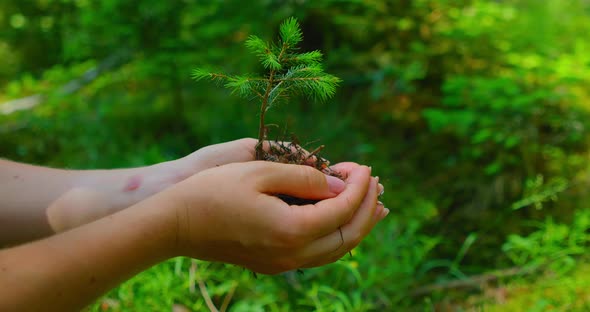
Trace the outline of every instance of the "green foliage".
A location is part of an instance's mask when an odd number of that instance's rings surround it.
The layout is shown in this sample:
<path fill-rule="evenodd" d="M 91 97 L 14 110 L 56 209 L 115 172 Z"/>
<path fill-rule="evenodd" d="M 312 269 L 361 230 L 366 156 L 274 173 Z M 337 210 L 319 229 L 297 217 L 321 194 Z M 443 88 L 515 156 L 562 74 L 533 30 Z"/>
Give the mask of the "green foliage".
<path fill-rule="evenodd" d="M 224 86 L 233 92 L 245 97 L 257 98 L 260 102 L 260 118 L 258 140 L 256 151 L 256 159 L 263 160 L 262 142 L 266 139 L 268 131 L 265 122 L 265 114 L 275 103 L 288 98 L 292 95 L 304 95 L 311 99 L 326 100 L 334 95 L 337 86 L 341 80 L 334 76 L 324 72 L 321 63 L 321 54 L 318 50 L 301 54 L 297 53 L 297 46 L 303 38 L 297 19 L 291 17 L 283 22 L 280 27 L 280 41 L 276 44 L 268 44 L 258 37 L 251 35 L 245 43 L 246 47 L 259 57 L 262 64 L 268 72 L 265 77 L 234 76 L 217 73 L 211 73 L 199 68 L 193 70 L 192 76 L 196 81 L 205 78 L 209 78 L 214 81 L 225 82 Z"/>
<path fill-rule="evenodd" d="M 576 212 L 573 217 L 571 224 L 565 224 L 557 223 L 550 217 L 536 226 L 539 229 L 528 235 L 524 236 L 513 234 L 509 236 L 507 241 L 501 248 L 508 256 L 513 263 L 519 266 L 526 266 L 530 265 L 534 266 L 545 265 L 549 266 L 552 272 L 563 273 L 573 268 L 576 263 L 576 256 L 584 255 L 588 252 L 590 237 L 588 233 L 590 229 L 590 210 L 585 209 Z"/>
<path fill-rule="evenodd" d="M 0 158 L 67 168 L 110 168 L 143 165 L 180 157 L 205 145 L 256 134 L 260 117 L 242 102 L 260 100 L 256 92 L 267 91 L 270 71 L 274 71 L 269 118 L 280 120 L 304 142 L 319 139 L 329 147 L 329 159 L 370 164 L 387 189 L 382 200 L 393 212 L 349 257 L 325 268 L 309 270 L 302 276 L 293 274 L 255 279 L 242 269 L 199 262 L 199 270 L 218 306 L 237 281 L 230 307 L 232 311 L 343 310 L 414 310 L 424 302 L 434 310 L 452 295 L 448 293 L 416 298 L 408 295 L 417 287 L 518 265 L 527 266 L 545 262 L 538 274 L 579 264 L 580 252 L 586 248 L 582 223 L 588 197 L 590 106 L 590 33 L 589 4 L 583 1 L 487 0 L 436 1 L 432 0 L 318 1 L 198 1 L 121 1 L 8 0 L 0 2 Z M 169 310 L 174 302 L 199 310 L 205 304 L 198 290 L 190 292 L 189 261 L 174 259 L 136 277 L 107 295 L 120 303 L 120 310 Z M 113 54 L 121 60 L 69 95 L 59 92 L 63 86 L 103 64 Z M 5 114 L 3 102 L 41 93 L 43 101 L 35 107 Z M 234 97 L 207 84 L 195 84 L 191 77 L 217 82 L 240 97 Z M 239 75 L 212 75 L 210 70 L 190 71 L 193 67 L 214 69 Z M 333 93 L 339 81 L 324 70 L 344 79 L 337 94 Z M 322 105 L 311 105 L 311 100 L 325 101 Z M 290 105 L 276 105 L 287 99 Z"/>
<path fill-rule="evenodd" d="M 297 53 L 297 46 L 303 39 L 299 24 L 295 18 L 289 18 L 280 25 L 280 33 L 281 39 L 277 45 L 267 43 L 252 34 L 245 43 L 246 47 L 259 57 L 261 62 L 265 69 L 269 70 L 268 74 L 264 77 L 234 76 L 210 72 L 200 68 L 193 70 L 192 77 L 197 80 L 205 78 L 225 82 L 224 86 L 245 97 L 258 97 L 261 101 L 261 114 L 269 109 L 278 101 L 296 94 L 304 95 L 310 98 L 324 101 L 333 96 L 337 87 L 341 80 L 334 76 L 324 72 L 321 64 L 322 56 L 321 52 L 317 51 Z"/>
<path fill-rule="evenodd" d="M 261 61 L 265 68 L 275 70 L 280 70 L 282 66 L 279 61 L 276 53 L 276 49 L 272 49 L 261 39 L 253 35 L 248 38 L 246 42 L 246 46 L 255 54 L 259 57 Z"/>
<path fill-rule="evenodd" d="M 552 271 L 535 277 L 518 279 L 509 283 L 501 283 L 497 287 L 486 290 L 486 294 L 473 296 L 467 299 L 468 305 L 462 304 L 463 310 L 471 310 L 484 309 L 491 312 L 516 311 L 529 312 L 533 311 L 537 312 L 546 311 L 585 311 L 590 309 L 590 305 L 587 299 L 589 294 L 590 282 L 587 277 L 590 272 L 590 266 L 585 263 L 581 263 L 578 268 L 558 276 Z"/>
<path fill-rule="evenodd" d="M 303 40 L 303 36 L 298 22 L 295 18 L 291 17 L 286 20 L 282 23 L 280 27 L 280 31 L 281 43 L 289 49 L 293 49 L 295 47 Z"/>
<path fill-rule="evenodd" d="M 512 204 L 512 209 L 517 210 L 532 205 L 537 209 L 541 209 L 544 202 L 550 201 L 555 201 L 558 199 L 558 195 L 567 189 L 568 183 L 564 178 L 555 178 L 551 181 L 544 183 L 543 177 L 539 175 L 535 179 L 527 180 L 523 198 Z"/>

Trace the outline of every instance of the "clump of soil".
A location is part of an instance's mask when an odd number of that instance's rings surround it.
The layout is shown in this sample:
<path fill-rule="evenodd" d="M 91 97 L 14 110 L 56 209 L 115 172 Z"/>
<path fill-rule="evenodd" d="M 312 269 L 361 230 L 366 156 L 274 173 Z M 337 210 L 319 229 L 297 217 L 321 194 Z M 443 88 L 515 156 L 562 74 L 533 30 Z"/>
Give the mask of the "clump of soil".
<path fill-rule="evenodd" d="M 344 181 L 344 177 L 339 172 L 335 171 L 329 167 L 330 163 L 328 160 L 320 156 L 320 152 L 324 149 L 324 145 L 319 146 L 310 152 L 306 151 L 299 143 L 296 137 L 292 136 L 292 142 L 285 142 L 277 140 L 272 141 L 268 141 L 270 147 L 268 151 L 262 151 L 258 160 L 268 161 L 287 164 L 305 165 L 313 167 L 325 174 L 336 177 L 337 177 Z M 304 199 L 281 194 L 275 195 L 290 205 L 296 205 L 315 204 L 319 200 Z"/>
<path fill-rule="evenodd" d="M 264 150 L 261 145 L 257 145 L 256 159 L 261 160 L 281 163 L 312 166 L 325 174 L 336 177 L 342 180 L 345 178 L 342 174 L 330 168 L 330 162 L 326 159 L 320 156 L 320 152 L 325 148 L 323 144 L 310 152 L 306 151 L 299 143 L 299 141 L 293 134 L 290 142 L 285 142 L 277 139 L 273 141 L 269 140 L 268 141 L 270 147 L 268 151 Z M 297 205 L 316 204 L 318 200 L 299 198 L 282 194 L 276 194 L 276 196 L 288 204 L 293 205 Z M 344 240 L 341 228 L 339 227 L 340 237 L 343 245 Z M 298 269 L 297 272 L 303 274 L 302 270 Z M 349 250 L 349 254 L 352 258 L 352 254 Z M 266 136 L 266 129 L 265 130 L 265 138 Z"/>

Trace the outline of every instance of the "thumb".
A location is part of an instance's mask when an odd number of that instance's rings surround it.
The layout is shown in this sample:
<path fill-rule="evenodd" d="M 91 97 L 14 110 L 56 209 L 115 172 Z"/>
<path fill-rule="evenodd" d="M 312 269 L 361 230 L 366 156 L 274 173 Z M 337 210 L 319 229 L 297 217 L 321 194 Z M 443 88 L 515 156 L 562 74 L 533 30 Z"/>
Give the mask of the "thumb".
<path fill-rule="evenodd" d="M 264 174 L 260 175 L 260 179 L 258 185 L 258 190 L 264 193 L 289 195 L 300 198 L 309 199 L 322 199 L 335 197 L 343 191 L 346 186 L 345 182 L 336 177 L 326 175 L 313 167 L 302 165 L 267 163 L 263 170 Z"/>

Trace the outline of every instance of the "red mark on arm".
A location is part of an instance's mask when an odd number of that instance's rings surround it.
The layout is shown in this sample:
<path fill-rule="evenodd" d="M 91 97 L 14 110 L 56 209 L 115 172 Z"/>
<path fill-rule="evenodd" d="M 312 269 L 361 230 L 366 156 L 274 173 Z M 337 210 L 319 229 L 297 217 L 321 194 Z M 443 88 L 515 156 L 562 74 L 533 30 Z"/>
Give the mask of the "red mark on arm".
<path fill-rule="evenodd" d="M 128 181 L 123 190 L 123 191 L 128 192 L 134 191 L 138 189 L 140 186 L 142 181 L 141 176 L 137 175 L 130 177 Z"/>

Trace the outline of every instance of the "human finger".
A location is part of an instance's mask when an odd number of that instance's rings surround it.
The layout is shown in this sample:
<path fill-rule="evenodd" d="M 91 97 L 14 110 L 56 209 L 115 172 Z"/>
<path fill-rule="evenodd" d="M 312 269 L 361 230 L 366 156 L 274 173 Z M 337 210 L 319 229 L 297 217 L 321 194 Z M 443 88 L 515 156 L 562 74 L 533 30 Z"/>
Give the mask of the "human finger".
<path fill-rule="evenodd" d="M 365 166 L 359 166 L 350 172 L 346 182 L 346 187 L 344 191 L 335 197 L 323 200 L 314 205 L 298 206 L 291 206 L 293 217 L 297 220 L 302 220 L 303 231 L 307 234 L 310 239 L 315 239 L 329 234 L 335 231 L 340 227 L 348 222 L 360 207 L 361 203 L 366 196 L 370 183 L 370 169 Z"/>
<path fill-rule="evenodd" d="M 346 186 L 345 182 L 336 177 L 326 175 L 314 168 L 302 165 L 281 164 L 265 162 L 260 169 L 261 175 L 259 173 L 257 186 L 260 192 L 274 195 L 279 194 L 288 195 L 305 199 L 323 199 L 333 197 L 344 191 Z"/>
<path fill-rule="evenodd" d="M 349 175 L 350 172 L 361 166 L 362 165 L 352 162 L 342 162 L 336 164 L 329 167 L 330 170 L 338 173 L 345 181 Z"/>
<path fill-rule="evenodd" d="M 378 194 L 378 179 L 372 177 L 370 187 L 359 208 L 350 222 L 330 234 L 319 239 L 310 244 L 303 253 L 303 257 L 312 260 L 306 263 L 303 267 L 313 267 L 322 265 L 333 262 L 339 259 L 359 244 L 366 235 L 368 235 L 377 222 L 383 218 L 383 212 L 384 208 L 382 203 L 378 202 L 377 198 Z"/>

